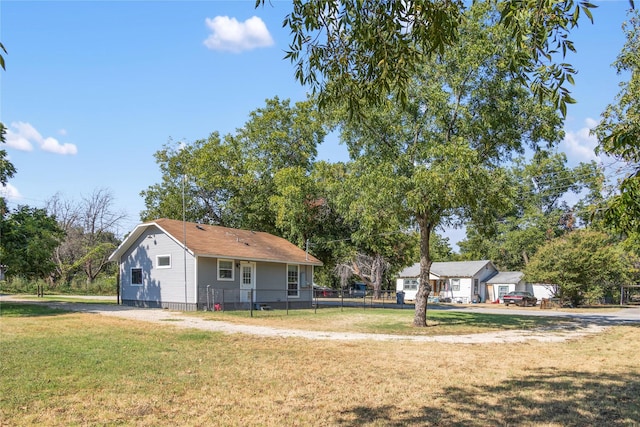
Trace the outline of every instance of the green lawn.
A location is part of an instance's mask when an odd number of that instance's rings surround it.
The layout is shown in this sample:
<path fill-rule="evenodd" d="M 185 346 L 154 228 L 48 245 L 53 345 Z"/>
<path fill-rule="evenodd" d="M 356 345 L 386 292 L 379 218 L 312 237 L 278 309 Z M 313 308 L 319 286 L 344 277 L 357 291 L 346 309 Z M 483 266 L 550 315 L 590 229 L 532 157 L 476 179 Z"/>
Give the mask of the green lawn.
<path fill-rule="evenodd" d="M 254 311 L 252 318 L 248 311 L 202 312 L 186 313 L 206 319 L 227 321 L 236 323 L 287 328 L 340 332 L 375 333 L 408 335 L 449 335 L 485 332 L 514 329 L 529 329 L 554 326 L 572 323 L 564 317 L 542 317 L 511 315 L 506 311 L 502 314 L 496 314 L 429 309 L 427 319 L 427 328 L 416 328 L 412 326 L 414 310 L 380 309 L 346 308 L 324 308 L 316 310 L 282 310 Z"/>
<path fill-rule="evenodd" d="M 577 426 L 582 425 L 636 425 L 640 420 L 640 370 L 636 361 L 640 348 L 637 326 L 616 326 L 604 333 L 559 344 L 528 342 L 524 344 L 456 344 L 364 341 L 352 342 L 230 335 L 178 328 L 171 322 L 158 324 L 119 319 L 105 316 L 48 309 L 38 305 L 3 303 L 0 320 L 0 415 L 1 425 L 44 425 L 51 426 L 90 425 L 172 426 L 179 425 L 272 426 L 297 425 L 353 426 L 458 425 L 463 426 L 511 425 Z M 306 316 L 288 317 L 293 326 Z M 471 322 L 471 318 L 453 318 L 451 322 Z M 504 323 L 499 318 L 486 323 Z"/>

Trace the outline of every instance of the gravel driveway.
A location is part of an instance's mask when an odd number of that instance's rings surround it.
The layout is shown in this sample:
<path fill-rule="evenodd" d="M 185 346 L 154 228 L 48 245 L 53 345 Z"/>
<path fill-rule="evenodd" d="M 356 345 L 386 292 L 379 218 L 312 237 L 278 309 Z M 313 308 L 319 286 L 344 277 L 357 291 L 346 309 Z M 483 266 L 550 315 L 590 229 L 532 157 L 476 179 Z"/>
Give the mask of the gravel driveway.
<path fill-rule="evenodd" d="M 506 313 L 527 315 L 565 317 L 575 320 L 575 324 L 530 330 L 514 330 L 462 335 L 410 336 L 383 334 L 373 334 L 338 332 L 328 332 L 278 328 L 250 325 L 240 325 L 222 321 L 214 321 L 185 315 L 180 312 L 158 309 L 138 308 L 114 305 L 50 302 L 42 302 L 3 295 L 0 299 L 0 304 L 4 301 L 22 301 L 41 304 L 67 310 L 148 322 L 163 324 L 169 327 L 188 328 L 220 332 L 228 334 L 239 333 L 268 337 L 293 338 L 301 338 L 315 340 L 330 340 L 353 341 L 362 340 L 416 342 L 435 342 L 469 344 L 498 343 L 511 343 L 531 341 L 550 342 L 562 342 L 605 331 L 608 327 L 619 324 L 640 322 L 640 308 L 624 309 L 603 314 L 558 312 L 521 310 L 501 310 L 477 307 L 455 309 L 466 311 L 507 314 Z"/>

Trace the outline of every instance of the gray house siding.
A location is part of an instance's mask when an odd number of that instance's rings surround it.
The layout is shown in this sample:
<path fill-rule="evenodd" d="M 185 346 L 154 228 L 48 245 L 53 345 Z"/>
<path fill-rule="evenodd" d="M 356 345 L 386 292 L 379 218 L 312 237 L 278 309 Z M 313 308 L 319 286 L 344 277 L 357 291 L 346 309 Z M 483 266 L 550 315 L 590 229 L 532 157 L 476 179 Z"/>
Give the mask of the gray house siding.
<path fill-rule="evenodd" d="M 158 307 L 185 310 L 194 310 L 196 306 L 195 302 L 194 273 L 195 258 L 190 254 L 185 252 L 182 246 L 156 228 L 150 226 L 125 253 L 121 259 L 121 288 L 122 300 L 124 304 L 148 307 Z M 142 285 L 132 284 L 132 271 L 135 267 L 142 270 Z M 164 267 L 157 265 L 159 256 L 170 257 L 170 266 Z M 185 253 L 186 255 L 186 283 L 185 280 Z"/>
<path fill-rule="evenodd" d="M 239 299 L 238 293 L 239 287 L 239 269 L 236 267 L 237 261 L 233 261 L 234 274 L 233 280 L 218 280 L 217 272 L 218 264 L 218 258 L 204 257 L 198 257 L 198 309 L 211 309 L 211 305 L 215 304 L 216 302 L 223 301 L 226 293 L 228 299 Z"/>
<path fill-rule="evenodd" d="M 312 300 L 312 294 L 313 266 L 293 264 L 298 265 L 300 286 L 299 291 L 299 296 L 287 298 L 287 264 L 283 263 L 255 262 L 255 283 L 256 289 L 254 299 L 257 304 L 266 304 L 274 308 L 286 308 L 288 303 L 289 308 L 310 308 Z M 240 301 L 240 270 L 239 266 L 244 260 L 233 260 L 234 269 L 233 280 L 218 280 L 218 258 L 198 257 L 198 309 L 212 309 L 216 303 L 221 303 L 223 309 L 248 308 Z"/>
<path fill-rule="evenodd" d="M 247 309 L 253 305 L 251 301 L 279 307 L 311 307 L 312 297 L 313 267 L 322 263 L 281 238 L 269 234 L 193 224 L 182 233 L 183 227 L 178 221 L 160 219 L 157 223 L 140 224 L 110 256 L 110 260 L 119 262 L 120 284 L 120 293 L 123 304 L 136 306 L 182 310 L 213 309 L 218 301 L 232 303 L 231 309 Z M 296 265 L 298 269 L 299 292 L 292 296 L 288 289 L 288 265 Z M 223 259 L 231 262 L 225 268 L 232 268 L 231 279 L 218 278 L 219 262 Z M 255 292 L 243 282 L 241 272 L 250 264 Z M 244 234 L 244 244 L 238 249 L 237 233 Z M 189 250 L 185 250 L 181 236 L 185 236 Z M 295 260 L 293 264 L 286 264 L 290 260 Z M 211 234 L 197 234 L 207 232 Z"/>

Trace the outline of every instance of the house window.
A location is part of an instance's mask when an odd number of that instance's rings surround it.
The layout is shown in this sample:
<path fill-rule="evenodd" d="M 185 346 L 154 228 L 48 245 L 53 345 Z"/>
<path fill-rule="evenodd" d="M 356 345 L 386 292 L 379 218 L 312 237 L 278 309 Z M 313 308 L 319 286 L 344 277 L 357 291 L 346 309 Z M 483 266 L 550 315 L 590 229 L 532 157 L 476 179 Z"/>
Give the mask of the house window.
<path fill-rule="evenodd" d="M 403 290 L 408 291 L 414 291 L 418 289 L 418 280 L 416 279 L 404 279 Z"/>
<path fill-rule="evenodd" d="M 451 290 L 454 292 L 459 292 L 460 290 L 460 279 L 451 279 Z"/>
<path fill-rule="evenodd" d="M 479 281 L 478 279 L 474 279 L 474 292 L 473 290 L 474 295 L 479 293 Z"/>
<path fill-rule="evenodd" d="M 509 287 L 507 286 L 499 286 L 498 289 L 498 298 L 500 299 L 504 298 L 502 297 L 509 292 Z"/>
<path fill-rule="evenodd" d="M 234 277 L 233 260 L 226 260 L 218 259 L 218 280 L 227 281 L 234 281 Z"/>
<path fill-rule="evenodd" d="M 141 286 L 143 283 L 142 269 L 140 268 L 132 268 L 131 271 L 131 285 L 134 286 Z"/>
<path fill-rule="evenodd" d="M 298 265 L 287 265 L 287 293 L 288 297 L 299 297 L 299 276 Z"/>
<path fill-rule="evenodd" d="M 159 268 L 171 268 L 171 256 L 169 255 L 158 255 L 156 259 L 156 267 Z"/>

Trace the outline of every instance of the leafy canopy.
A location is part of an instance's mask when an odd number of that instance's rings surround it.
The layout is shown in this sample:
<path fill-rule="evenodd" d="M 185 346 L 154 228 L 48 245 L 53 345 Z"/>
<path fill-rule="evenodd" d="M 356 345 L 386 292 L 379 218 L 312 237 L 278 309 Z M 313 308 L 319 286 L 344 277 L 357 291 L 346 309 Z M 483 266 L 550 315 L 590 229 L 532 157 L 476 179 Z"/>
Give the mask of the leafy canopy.
<path fill-rule="evenodd" d="M 614 63 L 618 73 L 630 73 L 629 81 L 621 83 L 621 89 L 616 98 L 616 103 L 608 105 L 602 115 L 602 120 L 594 130 L 600 142 L 598 149 L 627 163 L 629 172 L 627 176 L 620 182 L 620 193 L 609 201 L 604 216 L 607 222 L 617 228 L 627 232 L 640 232 L 640 96 L 640 29 L 640 15 L 638 11 L 632 11 L 628 22 L 623 25 L 623 29 L 626 33 L 627 40 L 621 52 Z"/>
<path fill-rule="evenodd" d="M 637 268 L 638 258 L 627 252 L 605 233 L 588 230 L 577 230 L 565 236 L 552 240 L 543 246 L 533 258 L 525 270 L 525 278 L 528 282 L 553 284 L 559 287 L 560 296 L 569 300 L 576 306 L 586 301 L 594 302 L 610 294 L 622 284 L 629 284 L 638 279 Z"/>
<path fill-rule="evenodd" d="M 290 28 L 292 37 L 286 56 L 296 66 L 295 77 L 304 85 L 309 85 L 315 93 L 319 93 L 321 106 L 339 99 L 347 102 L 350 112 L 358 112 L 369 104 L 380 104 L 391 94 L 402 104 L 409 102 L 411 81 L 424 64 L 458 43 L 464 32 L 469 10 L 479 2 L 438 0 L 392 1 L 370 0 L 293 0 L 293 11 L 284 18 L 283 26 Z M 486 1 L 500 12 L 500 23 L 509 34 L 510 54 L 502 57 L 511 75 L 530 88 L 541 99 L 549 99 L 566 115 L 566 105 L 574 102 L 565 86 L 572 83 L 575 71 L 570 64 L 555 61 L 557 57 L 563 57 L 575 48 L 568 36 L 571 29 L 578 25 L 582 15 L 592 20 L 591 9 L 596 7 L 587 1 L 522 0 Z M 255 6 L 265 5 L 265 0 L 256 0 Z"/>
<path fill-rule="evenodd" d="M 23 206 L 19 206 L 0 221 L 0 233 L 2 237 L 0 244 L 0 264 L 5 265 L 9 276 L 21 276 L 32 279 L 44 279 L 55 270 L 55 265 L 52 259 L 53 252 L 63 239 L 64 233 L 57 223 L 55 217 L 49 216 L 45 210 Z"/>
<path fill-rule="evenodd" d="M 430 240 L 433 231 L 442 226 L 458 225 L 469 219 L 482 226 L 490 225 L 499 211 L 512 200 L 508 178 L 501 165 L 528 147 L 535 149 L 558 142 L 561 122 L 552 105 L 539 103 L 517 79 L 511 77 L 510 64 L 506 59 L 515 51 L 511 36 L 500 23 L 500 14 L 487 3 L 474 3 L 458 28 L 459 39 L 443 53 L 431 56 L 412 78 L 406 102 L 396 102 L 395 98 L 377 105 L 369 105 L 356 119 L 350 114 L 348 103 L 342 111 L 341 135 L 354 159 L 354 172 L 347 185 L 356 196 L 352 206 L 360 217 L 373 223 L 401 224 L 406 228 L 415 224 L 420 232 L 421 270 L 414 325 L 426 325 L 426 299 L 429 292 Z"/>

